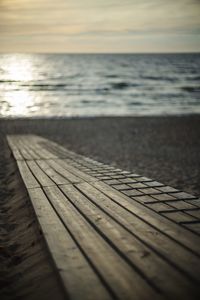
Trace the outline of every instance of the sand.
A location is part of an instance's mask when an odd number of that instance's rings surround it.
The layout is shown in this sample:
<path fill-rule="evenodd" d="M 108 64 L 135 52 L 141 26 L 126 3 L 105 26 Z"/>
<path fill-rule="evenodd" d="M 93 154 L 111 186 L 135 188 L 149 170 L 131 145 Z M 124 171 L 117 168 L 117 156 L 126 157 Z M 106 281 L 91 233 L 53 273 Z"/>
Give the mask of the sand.
<path fill-rule="evenodd" d="M 200 162 L 200 116 L 195 116 L 175 117 L 123 117 L 101 118 L 49 119 L 0 121 L 0 127 L 3 132 L 15 133 L 32 133 L 39 134 L 56 141 L 74 151 L 120 168 L 138 173 L 155 179 L 179 189 L 196 195 L 200 195 L 200 174 L 199 170 Z"/>
<path fill-rule="evenodd" d="M 49 300 L 53 299 L 64 300 L 63 292 L 61 284 L 55 274 L 53 263 L 50 258 L 32 207 L 24 186 L 18 172 L 15 162 L 11 157 L 4 139 L 1 139 L 0 181 L 1 182 L 0 205 L 0 300 Z"/>
<path fill-rule="evenodd" d="M 54 272 L 54 267 L 50 259 L 27 194 L 20 177 L 14 161 L 11 156 L 5 138 L 5 133 L 35 133 L 51 139 L 76 152 L 123 169 L 132 171 L 155 179 L 195 195 L 200 195 L 200 174 L 199 170 L 200 160 L 200 116 L 188 116 L 186 117 L 161 117 L 113 118 L 55 119 L 36 119 L 0 120 L 0 143 L 1 147 L 0 158 L 0 178 L 1 182 L 0 201 L 0 240 L 1 244 L 0 259 L 0 282 L 1 286 L 0 299 L 55 299 L 59 300 L 63 299 L 62 288 Z"/>

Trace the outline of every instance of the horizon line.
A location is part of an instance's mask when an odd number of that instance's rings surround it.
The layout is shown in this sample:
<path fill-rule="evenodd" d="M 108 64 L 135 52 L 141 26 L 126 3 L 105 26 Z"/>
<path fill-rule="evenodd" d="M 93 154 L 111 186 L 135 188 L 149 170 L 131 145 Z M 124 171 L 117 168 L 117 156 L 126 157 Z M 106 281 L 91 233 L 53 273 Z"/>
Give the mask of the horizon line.
<path fill-rule="evenodd" d="M 121 52 L 57 52 L 59 51 L 53 52 L 33 52 L 21 51 L 13 52 L 8 51 L 8 52 L 3 51 L 2 53 L 0 50 L 0 55 L 3 54 L 64 54 L 77 55 L 81 54 L 82 55 L 88 55 L 105 54 L 115 55 L 126 54 L 200 54 L 200 50 L 198 51 L 177 51 L 159 52 Z"/>

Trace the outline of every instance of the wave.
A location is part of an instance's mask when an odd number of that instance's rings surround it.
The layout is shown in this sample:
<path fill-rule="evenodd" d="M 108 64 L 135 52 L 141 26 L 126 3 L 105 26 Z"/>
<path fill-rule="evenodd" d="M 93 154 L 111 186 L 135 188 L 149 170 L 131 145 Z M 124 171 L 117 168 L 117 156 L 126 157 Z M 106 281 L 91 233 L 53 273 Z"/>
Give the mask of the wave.
<path fill-rule="evenodd" d="M 108 75 L 110 74 L 106 75 L 105 74 L 105 78 L 118 78 L 120 76 L 113 74 Z"/>
<path fill-rule="evenodd" d="M 114 83 L 111 83 L 111 87 L 114 89 L 120 90 L 125 89 L 131 87 L 136 87 L 141 85 L 139 84 L 134 83 L 122 82 L 118 82 Z"/>
<path fill-rule="evenodd" d="M 200 93 L 200 87 L 196 86 L 198 87 L 188 86 L 183 86 L 185 87 L 181 87 L 181 89 L 187 92 L 196 93 Z"/>
<path fill-rule="evenodd" d="M 161 81 L 165 81 L 172 82 L 177 81 L 178 78 L 174 77 L 157 76 L 156 76 L 142 76 L 139 78 L 147 80 Z"/>
<path fill-rule="evenodd" d="M 21 80 L 10 80 L 4 79 L 6 80 L 1 79 L 0 82 L 1 83 L 12 83 L 21 82 Z"/>

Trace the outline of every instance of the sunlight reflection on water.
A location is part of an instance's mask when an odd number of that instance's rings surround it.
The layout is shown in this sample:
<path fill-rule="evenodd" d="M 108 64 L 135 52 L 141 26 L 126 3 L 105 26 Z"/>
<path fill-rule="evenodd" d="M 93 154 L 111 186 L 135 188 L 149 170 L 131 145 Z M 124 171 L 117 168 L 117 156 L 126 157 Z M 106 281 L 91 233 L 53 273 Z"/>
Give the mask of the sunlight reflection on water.
<path fill-rule="evenodd" d="M 2 108 L 2 114 L 5 116 L 9 108 L 9 114 L 17 116 L 25 115 L 23 116 L 29 115 L 30 109 L 31 108 L 33 109 L 35 103 L 34 102 L 34 98 L 30 94 L 28 91 L 19 91 L 15 92 L 11 91 L 10 92 L 6 92 L 4 95 L 4 105 Z"/>
<path fill-rule="evenodd" d="M 4 66 L 4 71 L 7 75 L 11 81 L 29 81 L 33 79 L 34 77 L 33 68 L 33 64 L 32 60 L 25 57 L 23 58 L 18 57 L 17 54 L 15 57 L 14 55 L 9 57 L 8 58 Z"/>
<path fill-rule="evenodd" d="M 6 115 L 9 109 L 9 114 L 17 116 L 20 115 L 28 115 L 29 109 L 34 106 L 34 99 L 28 91 L 22 91 L 6 91 L 3 93 L 4 101 L 1 110 L 2 115 Z M 18 55 L 14 55 L 7 58 L 4 65 L 4 71 L 9 82 L 22 81 L 24 82 L 31 81 L 34 77 L 32 60 L 26 58 L 24 59 L 19 59 Z"/>
<path fill-rule="evenodd" d="M 200 77 L 199 73 L 200 65 L 200 55 L 187 54 L 161 55 L 157 54 L 153 55 L 123 55 L 100 55 L 32 54 L 0 54 L 0 117 L 39 116 L 66 116 L 71 117 L 75 116 L 130 115 L 134 116 L 141 115 L 154 115 L 200 113 Z"/>

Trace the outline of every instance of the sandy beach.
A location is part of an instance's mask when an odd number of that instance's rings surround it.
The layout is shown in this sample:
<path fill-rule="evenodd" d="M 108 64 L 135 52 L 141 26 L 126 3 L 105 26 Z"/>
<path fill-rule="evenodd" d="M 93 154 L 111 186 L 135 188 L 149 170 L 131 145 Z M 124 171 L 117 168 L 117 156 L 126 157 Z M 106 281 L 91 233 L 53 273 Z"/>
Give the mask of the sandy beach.
<path fill-rule="evenodd" d="M 200 195 L 200 176 L 199 172 L 200 154 L 199 150 L 200 144 L 199 136 L 200 130 L 199 122 L 200 117 L 196 116 L 189 117 L 176 117 L 102 118 L 66 119 L 35 119 L 1 120 L 0 125 L 1 153 L 0 157 L 1 201 L 1 252 L 0 260 L 1 266 L 1 276 L 2 299 L 63 299 L 62 290 L 54 274 L 52 263 L 49 259 L 43 240 L 25 189 L 7 144 L 5 137 L 6 133 L 35 133 L 53 140 L 76 152 L 123 169 L 133 171 L 142 175 L 150 177 L 195 195 Z"/>
<path fill-rule="evenodd" d="M 65 146 L 69 149 L 102 162 L 130 171 L 155 179 L 179 189 L 196 195 L 200 195 L 200 174 L 199 170 L 200 160 L 200 116 L 193 116 L 171 117 L 113 117 L 58 119 L 13 119 L 0 121 L 1 135 L 1 143 L 5 136 L 6 132 L 11 133 L 31 133 L 38 134 L 53 140 Z"/>

